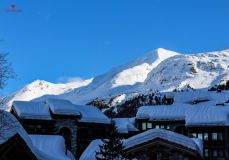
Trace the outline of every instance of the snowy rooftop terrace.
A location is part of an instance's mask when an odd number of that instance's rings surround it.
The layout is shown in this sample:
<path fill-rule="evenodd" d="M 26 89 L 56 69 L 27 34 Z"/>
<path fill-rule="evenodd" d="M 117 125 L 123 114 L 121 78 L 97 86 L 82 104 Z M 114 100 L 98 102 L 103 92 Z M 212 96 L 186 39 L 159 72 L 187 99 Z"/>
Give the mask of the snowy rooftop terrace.
<path fill-rule="evenodd" d="M 207 103 L 202 103 L 194 105 L 181 103 L 176 103 L 172 105 L 158 106 L 146 106 L 140 107 L 137 113 L 136 118 L 139 119 L 148 119 L 151 121 L 169 121 L 184 120 L 187 127 L 188 126 L 229 126 L 229 106 L 216 106 L 211 102 L 205 102 Z"/>
<path fill-rule="evenodd" d="M 48 120 L 52 120 L 52 117 L 50 113 L 51 110 L 52 114 L 58 115 L 71 116 L 76 116 L 80 117 L 80 122 L 101 123 L 111 123 L 110 119 L 101 112 L 98 108 L 91 106 L 76 105 L 71 103 L 70 101 L 58 99 L 49 99 L 44 102 L 24 101 L 14 101 L 13 103 L 13 107 L 20 118 L 27 119 L 33 119 Z"/>

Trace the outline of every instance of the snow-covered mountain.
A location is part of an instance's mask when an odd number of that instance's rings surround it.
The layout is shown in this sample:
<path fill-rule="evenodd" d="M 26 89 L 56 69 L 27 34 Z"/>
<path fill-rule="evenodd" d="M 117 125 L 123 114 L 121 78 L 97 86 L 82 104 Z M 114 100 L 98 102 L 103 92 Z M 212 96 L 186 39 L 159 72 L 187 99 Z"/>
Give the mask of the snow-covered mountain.
<path fill-rule="evenodd" d="M 87 86 L 62 95 L 59 97 L 71 100 L 74 103 L 85 103 L 98 97 L 107 98 L 114 96 L 118 96 L 114 99 L 120 102 L 126 98 L 133 96 L 136 93 L 144 93 L 152 90 L 167 91 L 172 91 L 175 89 L 180 90 L 189 87 L 195 89 L 207 89 L 211 86 L 218 84 L 225 80 L 229 79 L 229 50 L 224 50 L 224 51 L 193 54 L 181 54 L 163 49 L 157 49 L 156 51 L 150 52 L 126 65 L 116 68 L 102 75 L 97 77 Z"/>
<path fill-rule="evenodd" d="M 45 95 L 58 95 L 72 91 L 74 89 L 88 85 L 90 82 L 91 84 L 92 79 L 87 79 L 89 80 L 72 81 L 74 82 L 64 83 L 60 83 L 56 84 L 52 83 L 42 80 L 37 80 L 27 85 L 21 89 L 10 95 L 5 97 L 3 97 L 4 105 L 3 107 L 7 107 L 5 105 L 10 106 L 14 100 L 22 100 L 27 101 L 32 100 Z"/>
<path fill-rule="evenodd" d="M 164 92 L 169 92 L 175 90 L 173 89 L 179 90 L 187 88 L 198 89 L 207 89 L 216 84 L 222 83 L 229 79 L 229 50 L 194 54 L 181 54 L 171 51 L 159 48 L 144 55 L 125 65 L 112 69 L 104 74 L 96 76 L 90 84 L 90 80 L 86 81 L 77 87 L 67 84 L 60 84 L 52 85 L 47 82 L 40 86 L 38 80 L 18 91 L 12 96 L 8 97 L 8 104 L 14 100 L 30 100 L 39 97 L 44 98 L 46 94 L 50 95 L 54 95 L 58 98 L 68 99 L 74 103 L 86 103 L 94 99 L 99 98 L 110 99 L 112 96 L 115 103 L 119 103 L 128 98 L 139 93 L 145 93 L 155 89 Z M 38 87 L 27 87 L 32 85 Z M 48 83 L 50 87 L 46 87 Z"/>

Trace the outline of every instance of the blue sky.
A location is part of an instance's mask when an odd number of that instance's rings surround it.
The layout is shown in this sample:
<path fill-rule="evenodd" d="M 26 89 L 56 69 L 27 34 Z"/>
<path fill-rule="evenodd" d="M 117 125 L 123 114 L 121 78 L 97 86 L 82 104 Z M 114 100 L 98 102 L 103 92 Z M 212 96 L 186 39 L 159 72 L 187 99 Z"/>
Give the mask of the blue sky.
<path fill-rule="evenodd" d="M 161 47 L 183 53 L 193 53 L 207 51 L 221 50 L 229 47 L 229 0 L 69 0 L 65 1 L 61 0 L 0 0 L 0 51 L 10 53 L 9 59 L 18 75 L 18 80 L 10 80 L 1 94 L 6 94 L 13 91 L 34 80 L 38 79 L 42 79 L 53 82 L 57 82 L 64 77 L 76 77 L 89 78 L 102 73 L 113 67 L 123 64 L 137 57 L 142 55 L 146 52 Z M 16 4 L 16 9 L 23 11 L 19 13 L 13 13 L 5 12 L 12 4 Z"/>

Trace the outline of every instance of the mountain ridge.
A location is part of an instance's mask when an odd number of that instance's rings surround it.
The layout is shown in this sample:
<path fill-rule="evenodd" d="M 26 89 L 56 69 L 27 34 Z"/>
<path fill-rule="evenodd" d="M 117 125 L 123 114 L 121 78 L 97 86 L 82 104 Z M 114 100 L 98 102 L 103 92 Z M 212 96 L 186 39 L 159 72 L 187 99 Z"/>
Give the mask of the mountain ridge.
<path fill-rule="evenodd" d="M 48 98 L 50 94 L 56 98 L 67 99 L 78 104 L 85 104 L 96 98 L 108 98 L 119 95 L 122 97 L 119 103 L 120 103 L 127 98 L 132 96 L 136 93 L 143 93 L 148 92 L 151 90 L 158 90 L 162 92 L 170 92 L 174 90 L 181 90 L 188 87 L 194 89 L 207 89 L 212 86 L 228 79 L 229 79 L 229 75 L 228 71 L 229 67 L 229 49 L 221 51 L 199 53 L 197 54 L 182 54 L 164 49 L 159 48 L 150 52 L 149 52 L 138 58 L 128 63 L 110 70 L 105 73 L 95 77 L 93 80 L 87 80 L 77 87 L 71 87 L 67 86 L 61 89 L 61 85 L 56 86 L 49 84 L 50 88 L 57 88 L 53 94 L 51 90 L 46 91 L 47 87 L 44 87 L 42 93 L 36 93 L 33 89 L 37 90 L 37 87 L 32 87 L 31 91 L 26 90 L 26 94 L 20 90 L 16 92 L 13 96 L 8 96 L 5 104 L 8 105 L 14 100 L 32 100 L 32 98 L 38 100 L 44 98 Z M 31 93 L 35 93 L 33 97 L 30 96 Z M 32 83 L 32 86 L 38 86 Z M 37 91 L 41 91 L 40 87 Z M 44 86 L 48 83 L 47 81 Z"/>

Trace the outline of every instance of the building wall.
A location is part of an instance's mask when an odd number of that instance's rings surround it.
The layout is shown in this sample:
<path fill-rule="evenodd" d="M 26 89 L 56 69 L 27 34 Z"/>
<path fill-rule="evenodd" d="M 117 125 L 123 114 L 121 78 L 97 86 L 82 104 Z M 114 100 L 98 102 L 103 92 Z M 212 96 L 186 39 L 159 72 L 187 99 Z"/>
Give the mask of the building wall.
<path fill-rule="evenodd" d="M 185 122 L 179 121 L 154 121 L 144 120 L 140 119 L 142 120 L 136 120 L 136 125 L 138 129 L 142 132 L 152 128 L 160 128 L 170 130 L 190 137 L 191 138 L 199 138 L 203 140 L 204 146 L 203 152 L 205 160 L 229 160 L 229 127 L 211 126 L 213 127 L 201 126 L 189 127 L 185 126 Z M 204 139 L 204 135 L 208 135 L 208 140 Z M 149 129 L 147 126 L 148 123 L 151 123 Z M 215 137 L 219 138 L 213 141 L 214 137 Z"/>
<path fill-rule="evenodd" d="M 65 138 L 65 141 L 67 149 L 71 151 L 71 152 L 76 158 L 77 154 L 77 129 L 76 120 L 74 119 L 56 119 L 55 128 L 55 133 L 61 135 Z"/>

